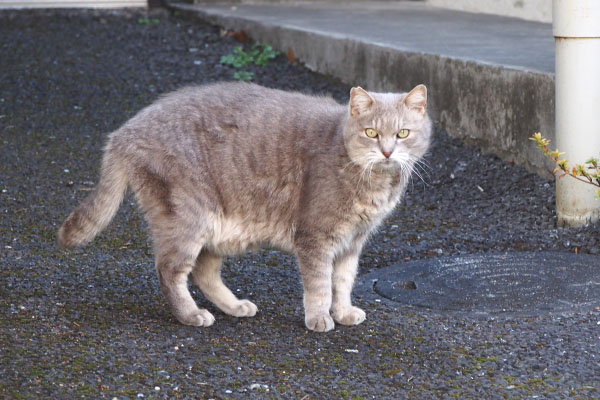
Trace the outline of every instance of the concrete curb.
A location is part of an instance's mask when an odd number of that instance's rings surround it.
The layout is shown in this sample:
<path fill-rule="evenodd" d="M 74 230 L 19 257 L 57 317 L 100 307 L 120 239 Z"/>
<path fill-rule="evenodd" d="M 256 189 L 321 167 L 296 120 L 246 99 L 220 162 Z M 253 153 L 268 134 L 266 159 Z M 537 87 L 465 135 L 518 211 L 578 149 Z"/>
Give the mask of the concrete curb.
<path fill-rule="evenodd" d="M 234 16 L 197 5 L 181 4 L 170 4 L 173 9 L 193 14 L 205 21 L 234 30 L 245 30 L 254 40 L 263 41 L 286 54 L 291 48 L 294 56 L 312 70 L 338 78 L 347 84 L 363 86 L 371 90 L 382 91 L 405 91 L 420 83 L 426 84 L 430 94 L 430 113 L 437 126 L 470 143 L 546 177 L 551 177 L 551 165 L 528 139 L 535 132 L 540 131 L 554 142 L 554 74 L 530 71 L 439 55 L 400 50 L 364 40 L 351 39 L 339 34 L 276 24 L 242 16 Z"/>

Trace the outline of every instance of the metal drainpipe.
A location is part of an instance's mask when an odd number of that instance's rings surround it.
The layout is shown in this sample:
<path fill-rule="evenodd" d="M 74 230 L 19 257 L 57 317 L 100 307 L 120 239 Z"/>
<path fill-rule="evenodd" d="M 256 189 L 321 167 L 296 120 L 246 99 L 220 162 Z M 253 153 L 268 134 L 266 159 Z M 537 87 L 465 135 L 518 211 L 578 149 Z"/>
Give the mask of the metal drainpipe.
<path fill-rule="evenodd" d="M 583 163 L 591 157 L 600 157 L 600 0 L 553 0 L 553 31 L 556 46 L 555 91 L 556 145 L 559 150 L 566 153 L 564 157 L 568 159 L 571 166 Z M 557 178 L 556 191 L 556 206 L 559 226 L 580 226 L 600 220 L 600 202 L 592 186 L 568 177 Z"/>

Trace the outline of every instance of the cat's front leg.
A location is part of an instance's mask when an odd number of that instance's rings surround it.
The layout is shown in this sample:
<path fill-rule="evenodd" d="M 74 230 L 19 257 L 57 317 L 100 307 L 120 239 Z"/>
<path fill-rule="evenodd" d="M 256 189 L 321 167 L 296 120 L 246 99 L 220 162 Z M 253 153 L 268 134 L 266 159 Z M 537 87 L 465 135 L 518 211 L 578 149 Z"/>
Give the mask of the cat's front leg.
<path fill-rule="evenodd" d="M 351 293 L 358 267 L 360 248 L 354 248 L 337 257 L 333 265 L 333 317 L 336 322 L 345 325 L 356 325 L 362 323 L 366 318 L 365 312 L 361 309 L 352 305 L 351 300 Z"/>
<path fill-rule="evenodd" d="M 321 332 L 331 331 L 334 327 L 334 322 L 329 312 L 332 302 L 332 258 L 320 252 L 316 252 L 312 250 L 299 250 L 297 255 L 304 289 L 304 298 L 305 320 L 306 327 L 311 330 Z"/>

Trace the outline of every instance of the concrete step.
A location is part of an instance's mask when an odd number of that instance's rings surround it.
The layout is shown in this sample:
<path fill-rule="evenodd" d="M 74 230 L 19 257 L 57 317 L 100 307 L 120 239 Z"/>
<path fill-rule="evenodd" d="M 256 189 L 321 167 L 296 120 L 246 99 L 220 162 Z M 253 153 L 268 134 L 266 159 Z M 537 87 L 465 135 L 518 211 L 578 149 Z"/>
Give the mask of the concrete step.
<path fill-rule="evenodd" d="M 336 77 L 351 85 L 377 91 L 406 91 L 423 82 L 429 88 L 430 112 L 437 126 L 507 160 L 515 162 L 543 175 L 549 176 L 549 164 L 528 138 L 539 130 L 549 139 L 554 139 L 554 43 L 551 24 L 547 24 L 497 16 L 462 12 L 438 8 L 412 1 L 370 2 L 332 2 L 241 4 L 212 3 L 200 4 L 171 4 L 176 9 L 194 13 L 206 21 L 234 30 L 246 30 L 254 40 L 263 41 L 286 53 L 291 49 L 295 57 L 313 70 Z"/>

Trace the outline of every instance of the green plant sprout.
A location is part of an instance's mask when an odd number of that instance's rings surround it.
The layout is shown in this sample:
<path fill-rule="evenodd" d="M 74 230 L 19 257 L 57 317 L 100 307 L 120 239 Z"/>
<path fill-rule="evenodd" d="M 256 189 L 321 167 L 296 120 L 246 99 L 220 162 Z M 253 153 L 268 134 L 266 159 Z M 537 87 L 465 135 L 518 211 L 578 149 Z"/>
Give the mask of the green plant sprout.
<path fill-rule="evenodd" d="M 266 66 L 270 60 L 275 58 L 278 54 L 271 46 L 263 44 L 255 43 L 247 52 L 241 46 L 237 46 L 232 53 L 222 56 L 219 63 L 226 65 L 230 65 L 237 69 L 251 65 Z M 253 72 L 243 71 L 237 71 L 234 75 L 235 79 L 247 81 L 252 80 L 254 76 Z"/>
<path fill-rule="evenodd" d="M 233 79 L 244 81 L 251 81 L 254 77 L 254 73 L 250 71 L 236 71 L 233 76 L 235 78 Z"/>
<path fill-rule="evenodd" d="M 143 25 L 148 25 L 153 24 L 153 25 L 161 23 L 159 22 L 161 21 L 157 18 L 151 18 L 153 19 L 147 18 L 138 18 L 137 23 Z"/>
<path fill-rule="evenodd" d="M 543 137 L 541 133 L 537 132 L 529 139 L 536 142 L 541 151 L 547 156 L 556 164 L 556 168 L 552 171 L 555 176 L 558 172 L 562 172 L 559 178 L 562 178 L 568 175 L 582 182 L 600 187 L 600 161 L 593 157 L 589 159 L 583 164 L 577 164 L 571 167 L 569 164 L 567 159 L 561 158 L 564 154 L 557 149 L 550 151 L 549 147 L 550 140 Z M 600 198 L 600 190 L 596 190 L 599 200 Z"/>

